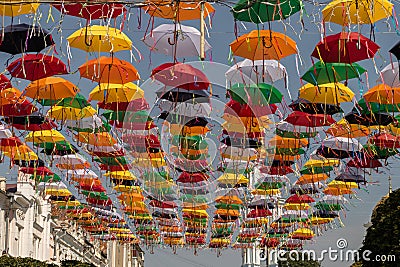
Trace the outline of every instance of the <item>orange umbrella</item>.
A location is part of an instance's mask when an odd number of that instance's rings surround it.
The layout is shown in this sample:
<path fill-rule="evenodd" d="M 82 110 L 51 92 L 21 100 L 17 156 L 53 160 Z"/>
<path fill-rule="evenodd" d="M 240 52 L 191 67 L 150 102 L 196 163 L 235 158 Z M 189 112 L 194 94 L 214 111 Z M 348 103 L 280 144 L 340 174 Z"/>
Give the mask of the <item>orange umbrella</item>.
<path fill-rule="evenodd" d="M 17 89 L 15 88 L 8 88 L 0 91 L 0 105 L 6 105 L 13 104 L 18 103 L 16 102 L 22 103 L 25 98 L 20 96 L 23 94 Z"/>
<path fill-rule="evenodd" d="M 315 183 L 318 182 L 323 181 L 329 178 L 329 176 L 325 173 L 322 173 L 318 174 L 305 174 L 300 177 L 296 182 L 296 184 L 300 184 L 298 185 L 305 184 Z"/>
<path fill-rule="evenodd" d="M 341 120 L 331 125 L 327 132 L 329 134 L 336 137 L 344 137 L 355 138 L 367 136 L 371 133 L 368 127 L 362 125 L 356 124 L 351 124 L 345 119 L 341 119 Z"/>
<path fill-rule="evenodd" d="M 157 17 L 179 21 L 201 19 L 201 3 L 189 3 L 177 1 L 170 2 L 162 1 L 150 1 L 148 5 L 142 8 L 151 16 Z M 211 4 L 205 2 L 204 7 L 204 18 L 205 18 L 215 11 Z"/>
<path fill-rule="evenodd" d="M 107 132 L 95 133 L 81 132 L 76 135 L 77 140 L 83 143 L 89 144 L 95 146 L 112 146 L 117 143 L 115 139 Z"/>
<path fill-rule="evenodd" d="M 113 57 L 105 57 L 103 56 L 99 58 L 91 60 L 80 66 L 79 70 L 81 77 L 83 77 L 99 83 L 111 83 L 122 84 L 134 81 L 141 79 L 137 70 L 133 65 L 126 61 Z"/>
<path fill-rule="evenodd" d="M 275 136 L 269 140 L 269 144 L 270 146 L 274 146 L 277 148 L 297 148 L 304 147 L 308 145 L 308 140 L 304 138 L 302 139 L 293 138 L 289 138 L 283 137 L 277 135 Z"/>
<path fill-rule="evenodd" d="M 233 55 L 239 56 L 253 60 L 267 60 L 272 59 L 279 60 L 290 55 L 298 53 L 296 42 L 289 37 L 281 33 L 268 30 L 254 30 L 249 33 L 241 36 L 231 43 L 230 45 Z"/>
<path fill-rule="evenodd" d="M 342 188 L 330 187 L 326 187 L 328 188 L 324 189 L 323 193 L 327 195 L 339 195 L 350 194 L 354 194 L 354 193 L 351 189 L 347 188 Z"/>
<path fill-rule="evenodd" d="M 72 97 L 76 95 L 80 90 L 71 82 L 59 77 L 46 77 L 48 78 L 43 78 L 32 82 L 26 87 L 24 91 L 24 95 L 32 98 L 39 99 L 44 99 L 57 100 L 63 98 Z"/>
<path fill-rule="evenodd" d="M 400 104 L 400 87 L 392 87 L 388 85 L 384 84 L 380 84 L 370 89 L 364 94 L 364 98 L 366 102 L 372 102 L 382 104 Z"/>

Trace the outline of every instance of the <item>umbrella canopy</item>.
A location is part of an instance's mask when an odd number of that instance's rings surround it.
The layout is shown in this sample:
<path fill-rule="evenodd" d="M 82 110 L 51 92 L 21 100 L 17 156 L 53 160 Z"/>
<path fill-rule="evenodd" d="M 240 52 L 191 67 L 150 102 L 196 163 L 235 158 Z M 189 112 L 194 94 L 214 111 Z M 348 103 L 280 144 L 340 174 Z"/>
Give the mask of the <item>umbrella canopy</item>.
<path fill-rule="evenodd" d="M 59 132 L 57 130 L 51 129 L 53 130 L 49 130 L 35 131 L 30 133 L 25 137 L 25 141 L 28 142 L 42 143 L 49 142 L 53 143 L 56 142 L 65 141 L 65 137 Z"/>
<path fill-rule="evenodd" d="M 131 50 L 132 45 L 132 41 L 122 32 L 118 29 L 104 26 L 95 25 L 93 26 L 89 26 L 85 28 L 82 28 L 76 31 L 67 38 L 70 46 L 83 50 L 87 52 L 116 52 L 124 50 Z"/>
<path fill-rule="evenodd" d="M 200 5 L 196 2 L 192 3 L 188 2 L 174 2 L 152 1 L 147 1 L 146 3 L 147 5 L 143 8 L 150 16 L 173 20 L 175 21 L 196 20 L 201 18 L 201 12 Z M 204 2 L 204 18 L 209 16 L 216 11 L 210 3 Z"/>
<path fill-rule="evenodd" d="M 370 129 L 367 127 L 362 125 L 349 123 L 346 119 L 341 119 L 341 120 L 332 125 L 331 126 L 327 131 L 327 133 L 333 136 L 339 137 L 340 136 L 352 138 L 355 138 L 367 136 L 370 134 Z"/>
<path fill-rule="evenodd" d="M 58 106 L 54 106 L 47 112 L 47 116 L 56 120 L 62 120 L 60 121 L 70 120 L 77 121 L 75 120 L 80 120 L 84 118 L 93 117 L 93 115 L 97 114 L 97 112 L 93 107 L 89 106 L 81 109 L 69 107 Z"/>
<path fill-rule="evenodd" d="M 351 102 L 355 95 L 352 90 L 343 84 L 339 83 L 327 83 L 329 84 L 324 84 L 317 86 L 311 84 L 307 84 L 303 86 L 299 89 L 299 97 L 310 101 L 313 103 L 320 103 L 336 105 L 345 102 Z"/>
<path fill-rule="evenodd" d="M 10 81 L 4 74 L 0 74 L 0 91 L 4 89 L 11 88 L 12 88 L 11 82 Z"/>
<path fill-rule="evenodd" d="M 24 95 L 33 98 L 41 100 L 42 99 L 58 100 L 59 99 L 75 96 L 79 90 L 75 85 L 67 80 L 59 77 L 46 77 L 48 78 L 43 78 L 32 82 L 26 87 L 24 91 Z"/>
<path fill-rule="evenodd" d="M 41 101 L 39 101 L 41 105 L 46 106 L 53 106 L 53 105 L 57 106 L 66 107 L 70 107 L 74 108 L 81 109 L 90 105 L 84 96 L 79 93 L 75 95 L 76 96 L 59 99 L 44 99 Z"/>
<path fill-rule="evenodd" d="M 198 57 L 200 54 L 200 32 L 196 28 L 183 25 L 178 26 L 174 24 L 163 24 L 153 29 L 148 35 L 143 38 L 143 42 L 150 47 L 150 50 L 163 54 L 178 57 Z M 211 48 L 210 44 L 205 40 L 205 51 L 210 50 Z"/>
<path fill-rule="evenodd" d="M 233 83 L 260 83 L 258 82 L 273 83 L 287 77 L 286 69 L 279 61 L 275 60 L 257 60 L 253 61 L 248 59 L 245 60 L 237 63 L 230 68 L 225 74 L 227 80 Z"/>
<path fill-rule="evenodd" d="M 89 97 L 89 101 L 94 100 L 101 101 L 105 103 L 120 102 L 129 102 L 136 99 L 143 98 L 144 96 L 144 91 L 135 84 L 130 82 L 125 84 L 119 84 L 101 83 L 90 92 Z"/>
<path fill-rule="evenodd" d="M 381 75 L 383 82 L 391 87 L 400 87 L 399 65 L 399 62 L 394 62 L 389 64 L 386 67 L 380 71 Z"/>
<path fill-rule="evenodd" d="M 303 112 L 297 111 L 293 111 L 286 119 L 285 117 L 285 121 L 294 125 L 300 126 L 311 127 L 315 127 L 328 126 L 336 122 L 332 117 L 333 116 L 322 114 L 310 114 Z"/>
<path fill-rule="evenodd" d="M 265 2 L 261 0 L 252 1 L 248 0 L 239 0 L 236 4 L 232 9 L 233 15 L 236 20 L 257 23 L 261 23 L 269 21 L 282 20 L 300 11 L 303 6 L 300 0 L 289 0 L 277 1 Z"/>
<path fill-rule="evenodd" d="M 312 54 L 313 57 L 320 59 L 325 62 L 338 62 L 351 64 L 352 63 L 363 60 L 373 58 L 375 54 L 376 54 L 380 47 L 374 42 L 368 38 L 356 32 L 346 33 L 348 32 L 342 32 L 337 34 L 327 36 L 320 42 L 316 46 Z"/>
<path fill-rule="evenodd" d="M 338 113 L 343 113 L 344 111 L 337 105 L 333 105 L 322 103 L 313 103 L 310 101 L 305 99 L 299 98 L 298 99 L 292 102 L 289 106 L 293 111 L 299 111 L 312 114 L 314 113 L 317 114 L 323 114 L 332 115 Z"/>
<path fill-rule="evenodd" d="M 390 49 L 389 52 L 393 54 L 397 59 L 398 60 L 400 60 L 400 41 Z"/>
<path fill-rule="evenodd" d="M 382 104 L 400 104 L 400 87 L 390 87 L 389 85 L 385 84 L 380 84 L 368 90 L 364 95 L 364 99 L 368 102 L 372 102 Z"/>
<path fill-rule="evenodd" d="M 14 55 L 27 52 L 39 52 L 45 48 L 55 44 L 50 33 L 40 27 L 26 24 L 18 24 L 16 25 L 10 25 L 5 27 L 2 32 L 1 37 L 2 41 L 0 45 L 0 51 L 8 53 Z"/>
<path fill-rule="evenodd" d="M 96 4 L 84 3 L 86 4 L 80 3 L 65 3 L 61 4 L 51 4 L 58 10 L 63 14 L 83 18 L 88 20 L 103 19 L 107 19 L 119 17 L 123 12 L 127 12 L 123 4 L 113 3 L 107 4 L 109 3 Z"/>
<path fill-rule="evenodd" d="M 102 56 L 97 59 L 93 59 L 85 63 L 79 67 L 80 76 L 99 83 L 115 83 L 122 84 L 138 80 L 140 79 L 139 73 L 133 65 L 126 61 L 119 59 L 115 57 L 106 57 Z"/>
<path fill-rule="evenodd" d="M 386 0 L 382 0 L 375 2 L 371 2 L 367 0 L 334 0 L 327 5 L 322 11 L 324 21 L 332 22 L 338 24 L 346 26 L 352 24 L 372 24 L 382 19 L 387 18 L 392 15 L 393 9 L 393 4 Z"/>
<path fill-rule="evenodd" d="M 16 1 L 10 1 L 7 3 L 1 4 L 0 7 L 0 14 L 3 16 L 15 17 L 17 16 L 35 13 L 37 9 L 40 5 L 39 3 L 32 3 L 26 4 Z"/>
<path fill-rule="evenodd" d="M 159 66 L 152 70 L 152 76 L 155 80 L 159 81 L 165 85 L 188 90 L 207 90 L 210 84 L 210 82 L 204 73 L 200 70 L 188 64 L 181 63 L 165 63 Z M 191 98 L 193 98 L 193 94 L 194 93 L 190 92 Z M 169 93 L 166 91 L 161 91 L 164 93 Z M 202 95 L 207 96 L 203 92 Z M 170 101 L 176 101 L 175 99 Z"/>
<path fill-rule="evenodd" d="M 249 33 L 242 35 L 230 44 L 231 50 L 234 55 L 246 58 L 252 60 L 263 60 L 270 59 L 279 60 L 290 55 L 298 53 L 296 42 L 289 37 L 281 33 L 268 30 L 254 30 Z"/>
<path fill-rule="evenodd" d="M 306 194 L 301 195 L 295 194 L 287 198 L 285 202 L 288 203 L 298 203 L 296 204 L 305 203 L 311 203 L 316 201 L 310 196 Z"/>
<path fill-rule="evenodd" d="M 246 104 L 251 103 L 251 105 L 259 105 L 263 106 L 267 105 L 281 102 L 283 96 L 279 90 L 271 85 L 263 83 L 256 84 L 258 85 L 252 84 L 247 86 L 243 84 L 234 84 L 231 88 L 227 89 L 227 93 L 233 100 L 238 102 L 241 104 Z"/>
<path fill-rule="evenodd" d="M 359 78 L 361 74 L 363 74 L 366 70 L 356 63 L 351 64 L 343 63 L 324 63 L 319 61 L 310 68 L 301 78 L 306 81 L 310 83 L 315 85 L 319 84 L 320 85 L 328 83 L 333 83 L 354 78 Z"/>
<path fill-rule="evenodd" d="M 358 140 L 353 138 L 339 137 L 328 137 L 322 141 L 322 146 L 325 147 L 333 149 L 348 151 L 359 151 L 363 149 L 362 145 L 360 144 Z"/>
<path fill-rule="evenodd" d="M 22 57 L 14 61 L 7 66 L 7 69 L 13 77 L 25 79 L 32 81 L 48 77 L 55 75 L 64 74 L 68 73 L 66 66 L 61 60 L 53 56 L 44 55 L 39 53 L 40 54 L 26 54 Z"/>

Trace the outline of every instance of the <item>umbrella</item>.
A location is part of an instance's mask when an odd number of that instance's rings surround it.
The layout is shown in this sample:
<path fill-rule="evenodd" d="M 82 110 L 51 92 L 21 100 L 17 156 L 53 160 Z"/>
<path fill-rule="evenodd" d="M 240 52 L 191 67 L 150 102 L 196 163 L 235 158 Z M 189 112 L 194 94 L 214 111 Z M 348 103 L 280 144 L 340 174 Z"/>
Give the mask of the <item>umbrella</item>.
<path fill-rule="evenodd" d="M 153 17 L 157 17 L 174 20 L 175 21 L 193 20 L 201 18 L 201 13 L 200 4 L 196 2 L 192 3 L 188 2 L 163 2 L 162 0 L 160 5 L 158 1 L 148 1 L 146 6 L 142 7 L 149 15 Z M 216 11 L 210 3 L 204 2 L 204 18 L 209 16 Z"/>
<path fill-rule="evenodd" d="M 394 62 L 390 64 L 389 64 L 383 69 L 380 71 L 382 79 L 383 79 L 383 83 L 386 84 L 391 87 L 400 87 L 399 65 L 399 62 Z"/>
<path fill-rule="evenodd" d="M 200 70 L 188 64 L 181 63 L 165 63 L 153 69 L 151 75 L 155 80 L 159 81 L 165 85 L 179 88 L 189 90 L 207 90 L 210 84 L 210 82 L 204 73 Z M 191 91 L 190 94 L 194 94 Z M 204 95 L 206 93 L 200 93 Z"/>
<path fill-rule="evenodd" d="M 313 57 L 320 59 L 325 62 L 337 62 L 346 63 L 350 64 L 361 60 L 373 58 L 375 54 L 376 54 L 380 47 L 376 43 L 364 36 L 358 33 L 354 32 L 349 33 L 345 32 L 342 32 L 337 34 L 333 35 L 326 36 L 322 41 L 317 44 L 312 54 Z"/>
<path fill-rule="evenodd" d="M 0 45 L 0 51 L 8 53 L 13 55 L 21 53 L 30 52 L 39 52 L 45 48 L 54 44 L 51 34 L 40 27 L 26 24 L 19 24 L 15 25 L 11 25 L 7 26 L 3 29 L 1 37 L 2 41 Z"/>
<path fill-rule="evenodd" d="M 324 63 L 319 61 L 310 68 L 301 78 L 306 81 L 312 84 L 317 85 L 317 84 L 321 85 L 329 83 L 337 82 L 354 78 L 359 78 L 361 74 L 365 72 L 366 70 L 356 63 L 351 64 L 343 63 Z"/>
<path fill-rule="evenodd" d="M 225 74 L 226 79 L 233 83 L 259 83 L 257 82 L 273 83 L 277 81 L 287 77 L 286 69 L 279 61 L 275 60 L 257 60 L 253 61 L 248 59 L 246 59 L 233 65 Z"/>
<path fill-rule="evenodd" d="M 335 23 L 341 25 L 346 26 L 350 24 L 373 24 L 378 21 L 386 18 L 392 15 L 393 9 L 393 4 L 386 0 L 382 0 L 375 2 L 371 2 L 367 0 L 334 0 L 327 5 L 322 11 L 323 16 L 323 20 Z"/>
<path fill-rule="evenodd" d="M 144 96 L 144 91 L 135 84 L 130 82 L 131 83 L 121 84 L 101 83 L 90 92 L 89 97 L 89 101 L 94 100 L 101 101 L 105 103 L 118 102 L 129 102 L 136 99 L 143 98 Z"/>
<path fill-rule="evenodd" d="M 386 84 L 380 84 L 370 89 L 363 96 L 366 102 L 372 102 L 382 104 L 400 104 L 400 87 L 392 87 Z"/>
<path fill-rule="evenodd" d="M 305 99 L 299 98 L 298 99 L 292 102 L 289 106 L 293 111 L 299 111 L 312 114 L 312 113 L 319 114 L 323 114 L 332 115 L 338 113 L 343 113 L 344 111 L 337 105 L 333 105 L 322 103 L 313 103 L 310 101 Z"/>
<path fill-rule="evenodd" d="M 285 202 L 288 203 L 294 203 L 298 204 L 303 203 L 311 203 L 316 201 L 313 198 L 306 194 L 300 195 L 294 194 L 287 198 Z"/>
<path fill-rule="evenodd" d="M 365 126 L 386 126 L 392 123 L 397 123 L 397 119 L 393 116 L 387 113 L 364 113 L 360 114 L 357 112 L 353 111 L 346 115 L 344 118 L 346 120 L 351 124 L 357 124 Z"/>
<path fill-rule="evenodd" d="M 284 34 L 278 32 L 274 32 L 269 30 L 254 30 L 249 33 L 242 35 L 230 44 L 231 50 L 234 55 L 243 57 L 252 60 L 259 60 L 272 59 L 279 60 L 290 55 L 298 53 L 296 42 Z"/>
<path fill-rule="evenodd" d="M 336 105 L 345 102 L 351 102 L 355 95 L 352 90 L 343 84 L 339 83 L 330 83 L 326 84 L 318 85 L 307 84 L 303 86 L 299 89 L 299 97 L 310 101 L 313 103 L 320 103 Z"/>
<path fill-rule="evenodd" d="M 58 77 L 46 77 L 48 78 L 43 78 L 32 82 L 26 87 L 23 94 L 26 96 L 37 99 L 45 99 L 56 100 L 64 98 L 71 97 L 75 96 L 79 90 L 74 84 L 62 78 Z"/>
<path fill-rule="evenodd" d="M 1 16 L 5 16 L 14 17 L 28 14 L 35 13 L 37 9 L 40 5 L 39 3 L 34 3 L 26 4 L 16 1 L 8 1 L 10 2 L 6 3 L 0 5 L 0 12 Z"/>
<path fill-rule="evenodd" d="M 25 137 L 25 141 L 27 142 L 44 143 L 49 142 L 53 143 L 56 142 L 65 141 L 65 137 L 59 132 L 57 130 L 51 129 L 53 130 L 49 130 L 35 131 L 30 133 Z"/>
<path fill-rule="evenodd" d="M 84 3 L 64 3 L 62 4 L 52 4 L 53 8 L 54 7 L 62 13 L 68 15 L 83 18 L 89 20 L 89 21 L 97 19 L 106 19 L 115 18 L 119 16 L 126 11 L 126 10 L 123 4 L 113 3 L 92 4 L 88 3 L 82 4 Z"/>
<path fill-rule="evenodd" d="M 10 81 L 4 74 L 0 74 L 0 91 L 4 89 L 11 88 L 12 88 L 11 82 Z"/>
<path fill-rule="evenodd" d="M 159 53 L 176 57 L 198 57 L 200 53 L 200 32 L 196 28 L 183 25 L 167 24 L 162 24 L 154 29 L 147 35 L 143 38 L 143 42 L 148 46 L 149 46 L 151 51 L 154 51 Z M 205 51 L 210 50 L 211 48 L 210 44 L 205 40 Z"/>
<path fill-rule="evenodd" d="M 122 32 L 118 29 L 104 26 L 95 25 L 93 26 L 87 26 L 86 28 L 82 28 L 76 31 L 67 38 L 70 46 L 83 50 L 87 52 L 116 52 L 124 50 L 131 50 L 132 45 L 132 41 Z"/>
<path fill-rule="evenodd" d="M 364 98 L 361 98 L 353 109 L 354 112 L 361 111 L 359 112 L 367 114 L 372 113 L 386 112 L 389 113 L 396 112 L 400 112 L 400 104 L 381 104 L 374 102 L 366 102 Z"/>
<path fill-rule="evenodd" d="M 400 60 L 400 41 L 390 49 L 389 52 L 393 54 L 397 59 L 398 60 Z"/>
<path fill-rule="evenodd" d="M 257 23 L 261 23 L 269 21 L 282 20 L 300 11 L 303 6 L 300 0 L 289 0 L 265 2 L 261 0 L 249 1 L 251 0 L 239 0 L 236 4 L 232 9 L 233 15 L 236 20 Z"/>
<path fill-rule="evenodd" d="M 271 85 L 263 83 L 256 84 L 258 85 L 252 84 L 251 85 L 237 84 L 233 85 L 231 88 L 227 89 L 227 93 L 231 98 L 231 99 L 240 103 L 240 104 L 244 104 L 251 103 L 250 105 L 259 105 L 263 106 L 267 105 L 281 102 L 283 96 L 279 90 Z"/>
<path fill-rule="evenodd" d="M 322 141 L 322 146 L 325 147 L 338 150 L 350 151 L 354 152 L 355 151 L 359 151 L 363 149 L 362 145 L 361 145 L 357 139 L 344 137 L 328 137 Z"/>
<path fill-rule="evenodd" d="M 72 121 L 80 120 L 84 118 L 93 117 L 93 115 L 97 114 L 97 112 L 93 107 L 89 106 L 81 109 L 68 107 L 57 106 L 53 106 L 47 113 L 47 116 L 56 120 L 63 120 L 61 121 L 70 120 L 74 120 Z"/>
<path fill-rule="evenodd" d="M 42 106 L 53 106 L 53 105 L 57 106 L 66 107 L 70 107 L 80 109 L 84 108 L 90 105 L 84 96 L 79 93 L 78 93 L 72 97 L 68 97 L 60 99 L 44 99 L 40 101 L 39 101 Z"/>
<path fill-rule="evenodd" d="M 20 58 L 14 61 L 7 66 L 7 69 L 13 77 L 25 79 L 32 81 L 37 80 L 55 75 L 68 73 L 66 66 L 62 61 L 57 58 L 53 56 L 44 55 L 39 53 L 40 54 L 27 54 Z"/>
<path fill-rule="evenodd" d="M 303 174 L 296 182 L 296 184 L 300 185 L 309 184 L 313 184 L 319 182 L 324 181 L 330 177 L 328 175 L 324 173 L 319 173 L 321 174 Z"/>
<path fill-rule="evenodd" d="M 140 79 L 139 73 L 133 65 L 126 61 L 113 57 L 105 57 L 103 56 L 96 59 L 91 60 L 78 67 L 81 77 L 83 77 L 99 83 L 109 83 L 124 84 L 130 82 L 135 81 Z"/>
<path fill-rule="evenodd" d="M 331 126 L 327 131 L 328 134 L 338 137 L 340 136 L 353 138 L 362 137 L 366 136 L 370 134 L 370 131 L 368 127 L 362 125 L 349 123 L 346 119 L 341 119 L 341 120 L 332 125 Z"/>
<path fill-rule="evenodd" d="M 328 126 L 336 122 L 335 121 L 332 117 L 333 116 L 322 114 L 310 114 L 303 112 L 297 111 L 293 111 L 286 119 L 285 117 L 285 121 L 292 124 L 297 126 L 314 127 Z"/>
<path fill-rule="evenodd" d="M 187 102 L 189 101 L 193 103 L 209 103 L 210 99 L 210 95 L 207 91 L 203 90 L 194 90 L 194 91 L 181 88 L 174 88 L 167 90 L 163 89 L 156 91 L 156 94 L 158 98 L 167 100 L 174 103 L 179 102 Z M 186 86 L 184 87 L 190 88 L 190 84 L 189 83 L 181 86 Z M 160 76 L 161 80 L 162 76 Z"/>

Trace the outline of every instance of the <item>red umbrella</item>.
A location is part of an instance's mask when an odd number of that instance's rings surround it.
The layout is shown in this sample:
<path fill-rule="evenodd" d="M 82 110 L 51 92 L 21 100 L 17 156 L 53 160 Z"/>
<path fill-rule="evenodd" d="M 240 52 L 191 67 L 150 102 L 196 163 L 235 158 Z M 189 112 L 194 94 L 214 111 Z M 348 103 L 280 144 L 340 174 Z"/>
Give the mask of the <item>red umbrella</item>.
<path fill-rule="evenodd" d="M 363 158 L 357 158 L 350 160 L 347 164 L 348 167 L 365 168 L 378 168 L 383 166 L 381 162 L 379 160 L 371 158 L 372 157 L 367 157 Z"/>
<path fill-rule="evenodd" d="M 246 104 L 241 104 L 238 102 L 234 100 L 230 100 L 225 106 L 225 108 L 224 113 L 225 113 L 240 117 L 256 117 L 268 115 L 272 114 L 276 114 L 275 113 L 277 109 L 277 106 L 274 104 L 269 105 L 269 107 L 265 106 L 250 106 Z"/>
<path fill-rule="evenodd" d="M 186 183 L 196 183 L 204 181 L 206 181 L 210 178 L 209 177 L 206 173 L 200 172 L 194 173 L 182 172 L 182 174 L 178 177 L 177 182 Z"/>
<path fill-rule="evenodd" d="M 31 167 L 22 167 L 18 170 L 26 174 L 30 174 L 32 175 L 36 173 L 36 175 L 45 176 L 49 175 L 53 175 L 54 174 L 51 170 L 46 167 L 39 167 L 35 168 Z"/>
<path fill-rule="evenodd" d="M 46 120 L 46 121 L 40 124 L 10 124 L 15 128 L 20 130 L 31 131 L 37 131 L 46 130 L 50 130 L 58 126 L 54 123 L 54 122 Z"/>
<path fill-rule="evenodd" d="M 313 127 L 328 126 L 336 122 L 332 117 L 331 115 L 319 114 L 311 114 L 299 111 L 295 111 L 289 115 L 285 120 L 287 122 L 297 126 Z"/>
<path fill-rule="evenodd" d="M 92 185 L 88 184 L 80 183 L 79 188 L 83 190 L 98 192 L 104 192 L 106 191 L 103 186 L 99 185 Z"/>
<path fill-rule="evenodd" d="M 0 147 L 9 146 L 15 146 L 15 147 L 23 145 L 22 141 L 17 137 L 11 137 L 7 138 L 4 138 L 0 139 Z"/>
<path fill-rule="evenodd" d="M 255 209 L 251 211 L 247 214 L 247 218 L 256 218 L 263 217 L 272 216 L 272 212 L 270 210 L 266 209 Z"/>
<path fill-rule="evenodd" d="M 334 35 L 326 36 L 323 41 L 318 43 L 312 54 L 312 56 L 316 58 L 321 59 L 326 62 L 334 62 L 349 63 L 349 64 L 366 59 L 373 58 L 376 53 L 380 47 L 376 43 L 364 36 L 356 32 L 346 33 L 348 32 L 343 32 Z"/>
<path fill-rule="evenodd" d="M 177 62 L 179 63 L 165 63 L 153 69 L 152 74 L 153 78 L 168 86 L 171 86 L 176 88 L 180 88 L 188 90 L 207 90 L 210 84 L 210 82 L 204 73 L 198 69 L 193 67 L 190 65 Z"/>
<path fill-rule="evenodd" d="M 8 88 L 12 88 L 11 82 L 10 81 L 5 75 L 1 74 L 0 75 L 0 90 L 6 89 Z"/>
<path fill-rule="evenodd" d="M 305 203 L 311 203 L 316 201 L 310 196 L 305 194 L 303 195 L 299 195 L 295 194 L 286 199 L 286 203 L 294 203 L 298 204 Z"/>
<path fill-rule="evenodd" d="M 294 170 L 289 166 L 272 166 L 270 167 L 261 167 L 260 170 L 262 173 L 266 173 L 272 175 L 285 175 L 290 173 L 294 173 Z"/>
<path fill-rule="evenodd" d="M 103 18 L 115 18 L 123 13 L 125 9 L 123 4 L 117 4 L 113 3 L 109 4 L 98 4 L 76 3 L 70 4 L 52 4 L 55 8 L 59 10 L 59 11 L 68 15 L 77 17 L 84 18 L 88 20 L 93 20 Z"/>
<path fill-rule="evenodd" d="M 37 111 L 37 109 L 30 101 L 25 99 L 22 102 L 18 101 L 18 103 L 12 104 L 0 105 L 0 115 L 3 116 L 9 117 L 18 116 L 24 116 L 29 115 Z"/>
<path fill-rule="evenodd" d="M 177 206 L 177 204 L 172 201 L 163 201 L 155 200 L 151 200 L 149 203 L 150 206 L 156 207 L 164 209 L 169 209 L 176 208 Z"/>
<path fill-rule="evenodd" d="M 90 197 L 86 198 L 87 202 L 90 204 L 96 205 L 99 206 L 108 206 L 112 205 L 112 203 L 111 199 L 106 200 L 102 200 L 95 198 L 88 198 Z"/>
<path fill-rule="evenodd" d="M 59 59 L 55 57 L 41 54 L 25 54 L 24 56 L 14 61 L 8 65 L 7 69 L 13 77 L 24 79 L 32 81 L 60 74 L 67 74 L 68 72 L 65 64 Z"/>
<path fill-rule="evenodd" d="M 370 142 L 374 144 L 379 147 L 384 148 L 400 148 L 400 144 L 399 139 L 395 136 L 391 134 L 387 133 L 381 133 L 374 135 L 371 139 L 370 137 Z"/>
<path fill-rule="evenodd" d="M 130 110 L 128 111 L 133 112 L 145 110 L 149 109 L 149 105 L 145 99 L 143 98 L 139 98 L 141 99 L 137 99 L 130 101 L 132 102 L 113 102 L 109 103 L 99 102 L 97 104 L 99 108 L 111 110 L 116 111 L 125 111 Z"/>

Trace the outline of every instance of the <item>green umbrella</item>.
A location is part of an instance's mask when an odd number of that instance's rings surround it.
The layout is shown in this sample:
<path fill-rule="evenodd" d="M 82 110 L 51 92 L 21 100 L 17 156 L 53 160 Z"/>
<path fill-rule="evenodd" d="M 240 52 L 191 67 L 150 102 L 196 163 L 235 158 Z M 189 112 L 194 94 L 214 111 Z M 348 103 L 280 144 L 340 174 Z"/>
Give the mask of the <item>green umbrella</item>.
<path fill-rule="evenodd" d="M 52 106 L 54 105 L 59 106 L 76 108 L 81 109 L 85 107 L 90 106 L 90 104 L 82 94 L 77 93 L 74 97 L 70 97 L 61 99 L 57 99 L 55 100 L 51 99 L 39 100 L 41 101 L 39 103 L 43 106 Z"/>
<path fill-rule="evenodd" d="M 100 200 L 108 200 L 108 197 L 106 193 L 102 192 L 91 191 L 85 190 L 81 190 L 82 194 L 84 194 L 84 195 L 89 197 L 90 198 L 94 198 Z"/>
<path fill-rule="evenodd" d="M 170 179 L 170 178 L 169 174 L 165 171 L 161 171 L 159 172 L 144 172 L 141 176 L 140 178 L 143 179 L 144 182 L 148 181 L 151 182 L 164 182 Z"/>
<path fill-rule="evenodd" d="M 36 180 L 39 182 L 57 182 L 61 181 L 61 179 L 57 174 L 53 174 L 51 175 L 46 175 L 40 176 L 42 175 L 36 175 Z M 34 179 L 35 177 L 35 175 L 32 175 L 31 178 Z"/>
<path fill-rule="evenodd" d="M 316 136 L 317 134 L 317 132 L 309 132 L 311 133 L 303 132 L 297 132 L 283 131 L 279 129 L 276 129 L 276 134 L 282 137 L 289 138 L 312 138 Z"/>
<path fill-rule="evenodd" d="M 355 107 L 354 106 L 353 111 L 360 111 L 364 114 L 368 113 L 389 112 L 400 112 L 400 104 L 382 104 L 371 102 L 366 103 L 365 99 L 363 98 L 358 101 L 358 106 L 360 107 Z"/>
<path fill-rule="evenodd" d="M 302 77 L 302 79 L 314 85 L 318 85 L 337 82 L 354 78 L 359 78 L 361 74 L 363 74 L 366 70 L 356 63 L 351 64 L 343 63 L 323 63 L 319 61 L 312 66 Z"/>
<path fill-rule="evenodd" d="M 225 209 L 240 210 L 240 208 L 243 206 L 239 204 L 230 204 L 222 203 L 219 203 L 215 204 L 215 206 L 217 209 Z"/>
<path fill-rule="evenodd" d="M 338 211 L 342 210 L 342 206 L 339 204 L 332 204 L 321 202 L 319 202 L 315 204 L 315 208 L 316 208 L 320 210 L 331 211 Z"/>
<path fill-rule="evenodd" d="M 301 148 L 274 148 L 270 149 L 267 149 L 267 152 L 271 154 L 274 153 L 277 155 L 286 155 L 293 156 L 298 155 L 305 154 L 305 151 Z"/>
<path fill-rule="evenodd" d="M 279 189 L 283 187 L 283 183 L 281 182 L 263 182 L 259 183 L 256 183 L 255 186 L 256 189 L 265 190 L 275 189 Z"/>
<path fill-rule="evenodd" d="M 381 147 L 371 144 L 365 144 L 364 147 L 363 151 L 367 153 L 372 155 L 374 158 L 379 159 L 386 159 L 391 156 L 393 156 L 399 153 L 400 152 L 396 149 L 394 148 L 387 148 Z"/>
<path fill-rule="evenodd" d="M 301 10 L 303 6 L 300 0 L 274 0 L 270 1 L 254 0 L 240 0 L 232 9 L 233 15 L 236 20 L 257 23 L 257 24 L 265 22 L 270 21 L 282 20 L 296 13 Z"/>
<path fill-rule="evenodd" d="M 174 135 L 172 139 L 172 145 L 179 146 L 183 148 L 191 149 L 196 150 L 202 150 L 207 148 L 208 144 L 206 140 L 205 140 L 203 136 L 188 136 L 178 135 Z"/>
<path fill-rule="evenodd" d="M 68 150 L 74 150 L 74 148 L 69 142 L 64 140 L 65 141 L 53 142 L 55 143 L 50 142 L 38 143 L 34 143 L 34 145 L 40 147 L 40 148 L 44 148 L 47 150 L 51 150 L 55 149 L 59 151 Z"/>
<path fill-rule="evenodd" d="M 78 132 L 87 132 L 92 133 L 109 132 L 111 130 L 111 126 L 107 122 L 103 121 L 103 123 L 100 127 L 92 128 L 87 128 L 71 127 L 67 126 L 68 129 Z"/>
<path fill-rule="evenodd" d="M 314 174 L 327 173 L 333 170 L 333 167 L 331 166 L 325 166 L 323 167 L 303 167 L 300 171 L 301 174 Z"/>
<path fill-rule="evenodd" d="M 135 112 L 129 111 L 118 111 L 106 110 L 102 115 L 108 120 L 116 120 L 122 122 L 124 121 L 132 123 L 144 123 L 147 121 L 152 121 L 152 120 L 147 111 L 139 111 Z"/>
<path fill-rule="evenodd" d="M 234 100 L 242 104 L 246 104 L 250 103 L 253 105 L 267 105 L 277 103 L 281 103 L 283 95 L 278 89 L 271 85 L 263 83 L 259 84 L 246 85 L 242 84 L 235 84 L 227 90 L 227 94 Z"/>
<path fill-rule="evenodd" d="M 121 156 L 122 157 L 98 157 L 94 159 L 95 161 L 106 165 L 115 166 L 127 165 L 128 163 L 125 157 Z"/>

